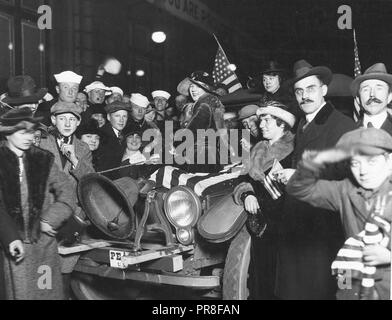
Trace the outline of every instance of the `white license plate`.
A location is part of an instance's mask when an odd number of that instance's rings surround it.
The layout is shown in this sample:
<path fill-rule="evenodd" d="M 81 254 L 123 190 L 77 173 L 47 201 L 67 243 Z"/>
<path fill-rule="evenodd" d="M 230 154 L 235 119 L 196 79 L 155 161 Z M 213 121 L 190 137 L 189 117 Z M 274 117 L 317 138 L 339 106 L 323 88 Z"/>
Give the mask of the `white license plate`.
<path fill-rule="evenodd" d="M 125 252 L 123 251 L 119 251 L 111 250 L 109 251 L 110 265 L 111 267 L 116 268 L 125 269 L 126 267 L 122 262 L 122 257 L 125 256 Z"/>

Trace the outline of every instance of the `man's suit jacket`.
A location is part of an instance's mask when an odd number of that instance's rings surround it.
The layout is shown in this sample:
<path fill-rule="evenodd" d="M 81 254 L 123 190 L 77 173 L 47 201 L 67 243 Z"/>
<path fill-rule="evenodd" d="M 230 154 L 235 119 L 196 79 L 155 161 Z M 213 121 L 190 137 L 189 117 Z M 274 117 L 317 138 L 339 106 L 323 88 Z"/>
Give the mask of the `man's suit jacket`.
<path fill-rule="evenodd" d="M 120 141 L 116 135 L 110 123 L 108 123 L 100 129 L 102 133 L 102 138 L 100 146 L 96 153 L 98 154 L 96 168 L 98 172 L 107 170 L 115 168 L 121 166 L 122 158 L 125 151 L 125 141 Z M 113 171 L 105 174 L 104 175 L 113 180 L 120 178 L 119 171 Z"/>
<path fill-rule="evenodd" d="M 330 265 L 344 239 L 339 215 L 327 210 L 316 208 L 306 203 L 287 195 L 284 206 L 284 216 L 280 226 L 281 240 L 277 278 L 277 296 L 283 299 L 334 299 L 335 281 L 331 276 Z M 343 134 L 356 128 L 355 122 L 335 109 L 332 104 L 327 103 L 312 121 L 304 129 L 305 119 L 301 119 L 298 126 L 293 155 L 293 168 L 296 168 L 297 164 L 301 159 L 304 150 L 320 150 L 334 147 Z M 337 179 L 344 174 L 335 168 L 331 168 L 324 173 L 328 179 Z"/>
<path fill-rule="evenodd" d="M 392 135 L 392 115 L 388 112 L 387 118 L 386 119 L 380 129 L 382 129 L 386 131 L 391 135 Z M 359 127 L 363 127 L 363 119 L 358 122 Z"/>
<path fill-rule="evenodd" d="M 60 152 L 58 148 L 56 138 L 52 135 L 48 135 L 47 139 L 42 139 L 40 146 L 41 148 L 49 151 L 54 154 L 55 158 L 55 162 L 58 167 L 63 170 L 65 174 L 71 177 L 72 186 L 76 193 L 78 181 L 80 180 L 80 178 L 89 173 L 95 172 L 92 162 L 92 155 L 90 150 L 87 144 L 83 142 L 74 136 L 72 144 L 73 143 L 75 147 L 75 154 L 79 161 L 77 167 L 73 169 L 71 163 L 68 159 L 64 167 L 63 168 Z"/>

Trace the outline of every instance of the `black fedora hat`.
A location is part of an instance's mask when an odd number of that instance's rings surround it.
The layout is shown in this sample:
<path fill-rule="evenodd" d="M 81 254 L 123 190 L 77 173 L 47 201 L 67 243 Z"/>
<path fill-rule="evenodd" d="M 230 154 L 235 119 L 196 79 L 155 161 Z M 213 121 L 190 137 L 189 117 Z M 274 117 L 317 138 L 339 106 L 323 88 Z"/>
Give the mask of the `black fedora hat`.
<path fill-rule="evenodd" d="M 210 93 L 215 94 L 214 89 L 215 91 L 213 78 L 211 75 L 204 71 L 196 71 L 191 74 L 191 75 L 180 82 L 177 88 L 177 91 L 181 94 L 187 96 L 189 96 L 189 88 L 192 83 L 193 83 L 199 86 L 203 89 Z"/>
<path fill-rule="evenodd" d="M 266 74 L 277 73 L 284 73 L 285 71 L 285 70 L 277 61 L 271 60 L 272 61 L 268 61 L 268 62 L 263 68 L 261 73 L 262 75 Z"/>
<path fill-rule="evenodd" d="M 40 88 L 38 89 L 34 80 L 31 76 L 25 75 L 18 75 L 10 78 L 7 83 L 8 90 L 7 95 L 2 101 L 10 105 L 19 105 L 33 103 L 37 103 L 47 94 L 48 90 L 45 88 Z"/>
<path fill-rule="evenodd" d="M 324 66 L 319 66 L 313 67 L 311 64 L 304 60 L 298 60 L 294 65 L 293 69 L 294 77 L 287 82 L 288 85 L 292 85 L 301 80 L 307 77 L 315 75 L 315 76 L 319 76 L 325 85 L 329 85 L 332 79 L 332 71 L 328 68 Z"/>
<path fill-rule="evenodd" d="M 43 117 L 34 117 L 34 116 L 30 108 L 26 107 L 18 109 L 12 109 L 0 116 L 0 133 L 5 134 L 11 134 L 19 130 L 35 128 L 39 122 L 43 120 Z"/>

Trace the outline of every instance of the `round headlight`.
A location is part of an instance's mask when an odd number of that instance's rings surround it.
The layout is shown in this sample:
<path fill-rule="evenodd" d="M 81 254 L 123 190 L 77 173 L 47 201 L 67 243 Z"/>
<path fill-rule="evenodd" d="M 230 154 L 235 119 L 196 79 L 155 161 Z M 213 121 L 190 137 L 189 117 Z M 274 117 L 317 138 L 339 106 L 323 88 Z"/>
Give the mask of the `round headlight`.
<path fill-rule="evenodd" d="M 197 222 L 201 214 L 201 204 L 200 200 L 197 196 L 192 190 L 187 187 L 181 186 L 171 189 L 167 195 L 166 194 L 164 205 L 165 213 L 169 221 L 177 228 L 182 228 L 193 227 Z"/>
<path fill-rule="evenodd" d="M 178 229 L 176 233 L 178 239 L 180 243 L 181 243 L 185 245 L 191 244 L 193 241 L 193 233 L 191 230 L 183 229 Z"/>

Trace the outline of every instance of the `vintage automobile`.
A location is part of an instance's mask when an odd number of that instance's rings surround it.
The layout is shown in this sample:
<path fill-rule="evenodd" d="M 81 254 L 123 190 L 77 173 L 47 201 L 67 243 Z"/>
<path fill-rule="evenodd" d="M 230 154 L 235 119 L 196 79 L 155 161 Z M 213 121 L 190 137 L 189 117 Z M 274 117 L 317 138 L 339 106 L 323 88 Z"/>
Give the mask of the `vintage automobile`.
<path fill-rule="evenodd" d="M 195 186 L 182 185 L 154 188 L 141 193 L 138 201 L 134 207 L 130 204 L 127 194 L 127 177 L 114 182 L 99 174 L 89 174 L 80 181 L 78 189 L 79 199 L 92 224 L 79 242 L 68 247 L 63 247 L 60 251 L 64 259 L 77 261 L 71 276 L 71 287 L 76 299 L 203 299 L 225 299 L 232 300 L 247 299 L 248 295 L 247 282 L 250 257 L 250 236 L 245 225 L 247 215 L 242 206 L 235 204 L 231 195 L 237 182 L 236 175 L 229 175 L 212 191 L 200 193 Z M 235 103 L 237 107 L 241 98 L 236 97 Z"/>

